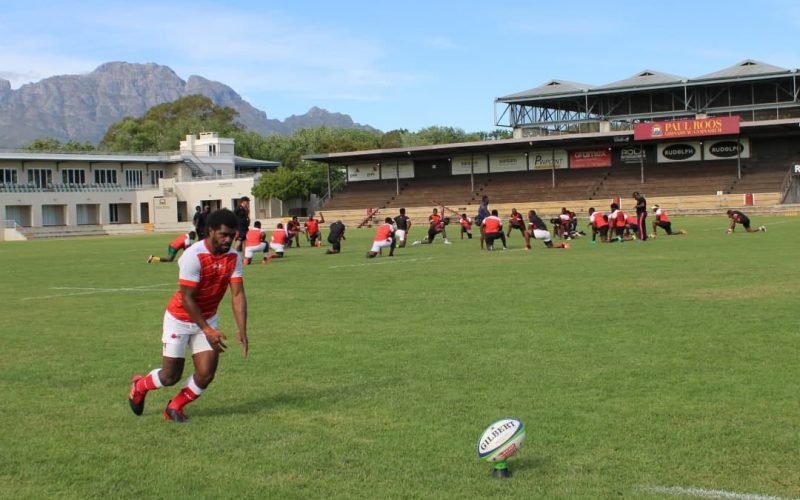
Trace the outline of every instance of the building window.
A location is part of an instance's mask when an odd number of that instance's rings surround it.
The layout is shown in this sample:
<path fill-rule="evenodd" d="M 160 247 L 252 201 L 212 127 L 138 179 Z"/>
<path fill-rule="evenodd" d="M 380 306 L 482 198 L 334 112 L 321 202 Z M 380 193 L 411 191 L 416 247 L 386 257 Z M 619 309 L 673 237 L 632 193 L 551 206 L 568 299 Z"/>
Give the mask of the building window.
<path fill-rule="evenodd" d="M 94 170 L 94 180 L 96 184 L 117 184 L 117 171 L 109 169 Z"/>
<path fill-rule="evenodd" d="M 48 185 L 52 184 L 52 169 L 27 169 L 28 179 L 28 184 L 31 184 L 39 188 L 47 187 Z"/>
<path fill-rule="evenodd" d="M 7 184 L 17 184 L 18 182 L 17 171 L 13 169 L 2 169 L 2 177 L 0 178 L 0 182 Z"/>
<path fill-rule="evenodd" d="M 143 170 L 126 170 L 125 173 L 126 181 L 126 185 L 130 187 L 138 187 L 142 186 L 143 182 Z"/>
<path fill-rule="evenodd" d="M 118 223 L 119 221 L 119 214 L 118 205 L 116 204 L 110 204 L 109 207 L 109 222 L 112 223 Z"/>
<path fill-rule="evenodd" d="M 157 186 L 158 184 L 159 179 L 163 178 L 164 176 L 164 170 L 150 170 L 150 181 L 151 185 Z"/>
<path fill-rule="evenodd" d="M 215 144 L 210 144 L 212 145 L 208 145 L 208 150 L 209 156 L 216 156 L 217 154 L 217 145 Z"/>
<path fill-rule="evenodd" d="M 62 182 L 65 184 L 86 184 L 85 171 L 81 169 L 66 169 L 62 171 Z"/>

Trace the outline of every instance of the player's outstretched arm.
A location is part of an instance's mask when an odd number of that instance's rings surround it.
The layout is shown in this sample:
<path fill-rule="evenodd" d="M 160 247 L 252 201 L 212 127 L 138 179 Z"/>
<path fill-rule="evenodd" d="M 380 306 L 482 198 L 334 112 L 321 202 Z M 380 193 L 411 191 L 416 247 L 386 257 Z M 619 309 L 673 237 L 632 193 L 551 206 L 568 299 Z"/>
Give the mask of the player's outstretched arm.
<path fill-rule="evenodd" d="M 232 295 L 232 304 L 234 316 L 238 329 L 237 340 L 242 345 L 243 355 L 246 358 L 249 352 L 249 343 L 246 331 L 247 329 L 247 303 L 243 283 L 239 282 L 235 282 L 230 284 Z"/>

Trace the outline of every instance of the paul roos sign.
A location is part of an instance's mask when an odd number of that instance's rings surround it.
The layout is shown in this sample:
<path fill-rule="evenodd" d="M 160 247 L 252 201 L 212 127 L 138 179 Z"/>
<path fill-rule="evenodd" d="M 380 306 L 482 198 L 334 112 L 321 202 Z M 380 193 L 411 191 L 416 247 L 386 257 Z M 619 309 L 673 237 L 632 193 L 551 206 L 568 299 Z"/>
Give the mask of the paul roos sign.
<path fill-rule="evenodd" d="M 660 139 L 669 139 L 691 137 L 738 134 L 740 130 L 740 117 L 735 115 L 730 117 L 719 117 L 700 119 L 639 123 L 634 125 L 634 140 Z"/>

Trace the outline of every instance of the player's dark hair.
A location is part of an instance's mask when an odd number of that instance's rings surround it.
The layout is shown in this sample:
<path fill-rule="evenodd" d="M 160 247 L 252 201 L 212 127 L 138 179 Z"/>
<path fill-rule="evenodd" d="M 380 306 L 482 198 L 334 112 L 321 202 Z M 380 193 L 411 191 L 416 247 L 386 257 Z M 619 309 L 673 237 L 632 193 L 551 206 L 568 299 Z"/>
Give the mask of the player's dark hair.
<path fill-rule="evenodd" d="M 195 231 L 190 231 L 188 234 L 189 238 L 193 240 L 197 237 L 197 235 Z"/>
<path fill-rule="evenodd" d="M 618 210 L 619 208 L 618 204 L 614 203 L 613 202 L 610 206 L 611 210 Z"/>
<path fill-rule="evenodd" d="M 254 223 L 254 227 L 257 228 L 261 228 L 261 222 L 259 221 L 255 221 Z"/>
<path fill-rule="evenodd" d="M 595 208 L 594 207 L 591 207 L 588 209 L 588 213 L 591 214 L 595 212 Z"/>
<path fill-rule="evenodd" d="M 495 209 L 494 209 L 491 211 L 491 215 L 496 216 L 498 216 L 498 211 Z"/>
<path fill-rule="evenodd" d="M 385 219 L 385 223 L 389 223 L 389 224 L 393 223 L 393 219 L 390 217 L 386 217 Z"/>
<path fill-rule="evenodd" d="M 224 225 L 229 228 L 234 229 L 238 227 L 238 219 L 232 211 L 226 208 L 223 208 L 215 211 L 209 214 L 207 225 L 210 230 L 219 230 Z"/>
<path fill-rule="evenodd" d="M 400 214 L 405 214 L 405 208 L 400 208 L 399 211 Z"/>
<path fill-rule="evenodd" d="M 240 198 L 240 202 L 249 201 L 250 201 L 250 198 L 248 196 L 244 196 Z"/>

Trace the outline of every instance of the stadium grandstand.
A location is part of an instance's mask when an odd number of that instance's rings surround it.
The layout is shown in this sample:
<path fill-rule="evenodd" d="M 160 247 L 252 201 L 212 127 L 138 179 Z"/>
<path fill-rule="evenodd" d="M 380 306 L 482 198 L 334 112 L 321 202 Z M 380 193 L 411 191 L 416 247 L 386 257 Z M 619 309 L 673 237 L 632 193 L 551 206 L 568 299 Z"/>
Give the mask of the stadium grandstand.
<path fill-rule="evenodd" d="M 646 69 L 624 80 L 597 86 L 560 80 L 495 99 L 495 125 L 513 129 L 510 139 L 403 148 L 307 155 L 303 158 L 346 172 L 347 185 L 340 193 L 329 193 L 323 208 L 328 219 L 338 218 L 355 225 L 369 225 L 379 217 L 395 214 L 398 208 L 405 207 L 410 216 L 425 219 L 433 206 L 443 207 L 446 214 L 462 213 L 475 214 L 481 197 L 488 194 L 492 206 L 507 214 L 512 207 L 556 214 L 563 205 L 584 214 L 591 205 L 606 209 L 615 197 L 628 204 L 633 191 L 639 191 L 653 202 L 669 206 L 674 214 L 721 213 L 731 207 L 747 206 L 750 212 L 797 211 L 799 171 L 793 166 L 800 162 L 800 105 L 797 69 L 787 69 L 748 59 L 730 67 L 691 79 Z"/>

